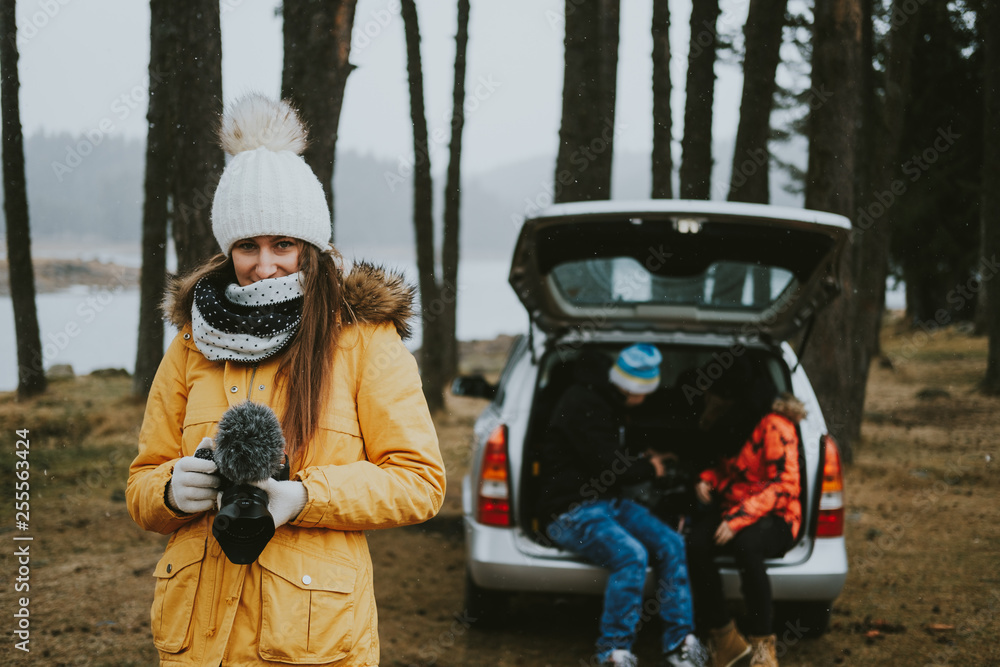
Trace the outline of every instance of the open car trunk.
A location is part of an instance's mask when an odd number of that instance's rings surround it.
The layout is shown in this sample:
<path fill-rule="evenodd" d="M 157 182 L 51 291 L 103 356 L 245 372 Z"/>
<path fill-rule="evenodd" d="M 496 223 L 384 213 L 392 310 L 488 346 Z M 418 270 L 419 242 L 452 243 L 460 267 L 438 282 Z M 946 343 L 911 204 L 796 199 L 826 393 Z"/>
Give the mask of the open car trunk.
<path fill-rule="evenodd" d="M 706 369 L 732 362 L 732 348 L 715 345 L 691 345 L 657 344 L 662 355 L 660 388 L 649 396 L 641 406 L 633 409 L 626 435 L 629 450 L 634 454 L 650 449 L 677 454 L 678 466 L 649 490 L 654 492 L 644 498 L 654 500 L 654 512 L 668 524 L 676 527 L 679 517 L 692 514 L 694 507 L 693 487 L 699 473 L 713 464 L 718 455 L 717 446 L 698 427 Z M 560 397 L 579 377 L 584 364 L 604 363 L 608 369 L 622 346 L 618 343 L 594 343 L 588 345 L 552 349 L 540 359 L 536 397 L 525 440 L 520 492 L 517 504 L 517 520 L 532 543 L 528 548 L 536 556 L 575 558 L 572 554 L 558 551 L 541 531 L 551 517 L 539 516 L 537 509 L 540 487 L 547 473 L 542 453 L 547 443 L 547 427 Z M 760 346 L 743 350 L 756 373 L 765 374 L 780 392 L 790 391 L 791 383 L 789 370 L 781 356 L 772 348 Z M 804 453 L 799 447 L 803 517 L 797 544 L 813 524 L 814 504 L 808 502 L 809 483 L 814 477 L 807 468 Z"/>
<path fill-rule="evenodd" d="M 815 211 L 748 204 L 675 200 L 652 200 L 640 202 L 587 202 L 556 205 L 525 221 L 515 248 L 509 281 L 535 324 L 550 335 L 572 328 L 625 331 L 638 330 L 707 332 L 785 341 L 839 292 L 838 260 L 851 226 L 845 217 Z"/>

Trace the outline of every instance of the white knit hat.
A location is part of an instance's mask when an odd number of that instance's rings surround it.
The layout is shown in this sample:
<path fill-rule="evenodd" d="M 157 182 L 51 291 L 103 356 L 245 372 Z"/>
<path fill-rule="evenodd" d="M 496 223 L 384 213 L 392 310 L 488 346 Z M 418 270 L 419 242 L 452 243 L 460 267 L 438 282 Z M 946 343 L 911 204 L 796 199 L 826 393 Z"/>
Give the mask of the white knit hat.
<path fill-rule="evenodd" d="M 239 99 L 224 112 L 219 133 L 223 149 L 233 157 L 225 168 L 214 196 L 212 211 L 213 232 L 223 252 L 228 255 L 233 244 L 241 239 L 264 235 L 277 235 L 297 238 L 323 249 L 328 247 L 331 234 L 331 217 L 322 186 L 301 155 L 306 146 L 307 131 L 295 111 L 286 101 L 277 101 L 255 92 Z"/>

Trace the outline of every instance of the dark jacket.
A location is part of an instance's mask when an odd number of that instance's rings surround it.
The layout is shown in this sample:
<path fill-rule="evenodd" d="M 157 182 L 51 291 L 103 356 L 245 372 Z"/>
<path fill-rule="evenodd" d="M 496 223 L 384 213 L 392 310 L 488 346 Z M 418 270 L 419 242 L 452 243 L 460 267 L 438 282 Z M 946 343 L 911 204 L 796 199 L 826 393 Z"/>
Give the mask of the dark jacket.
<path fill-rule="evenodd" d="M 540 458 L 542 483 L 539 490 L 538 515 L 543 526 L 550 523 L 561 514 L 581 503 L 598 499 L 618 497 L 623 486 L 654 479 L 655 467 L 637 451 L 630 450 L 625 440 L 625 428 L 628 417 L 622 395 L 609 383 L 607 374 L 608 366 L 598 359 L 582 359 L 575 382 L 557 401 L 549 421 Z"/>

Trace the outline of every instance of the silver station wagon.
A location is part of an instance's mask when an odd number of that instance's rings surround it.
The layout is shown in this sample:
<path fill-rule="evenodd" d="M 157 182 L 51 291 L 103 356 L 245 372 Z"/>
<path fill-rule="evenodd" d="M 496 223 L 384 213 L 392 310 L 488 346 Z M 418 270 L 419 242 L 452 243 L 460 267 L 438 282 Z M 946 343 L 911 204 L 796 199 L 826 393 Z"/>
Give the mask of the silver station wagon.
<path fill-rule="evenodd" d="M 545 473 L 539 461 L 552 408 L 573 380 L 580 359 L 605 356 L 610 362 L 621 348 L 638 341 L 653 344 L 662 352 L 661 387 L 645 402 L 642 434 L 655 449 L 697 459 L 696 401 L 737 356 L 746 355 L 770 376 L 779 391 L 790 391 L 805 403 L 809 415 L 799 425 L 803 522 L 794 546 L 781 557 L 768 561 L 779 635 L 793 618 L 796 636 L 817 636 L 827 629 L 833 600 L 841 593 L 847 575 L 841 462 L 811 385 L 788 340 L 797 336 L 805 344 L 813 317 L 839 290 L 837 262 L 851 226 L 844 217 L 814 211 L 758 205 L 678 200 L 584 202 L 554 205 L 525 221 L 516 245 L 509 280 L 529 315 L 529 330 L 517 339 L 496 385 L 477 375 L 456 378 L 452 393 L 492 399 L 476 423 L 471 465 L 462 487 L 467 558 L 466 603 L 470 615 L 487 621 L 500 618 L 512 593 L 603 594 L 607 572 L 551 544 L 544 535 L 535 502 Z M 739 574 L 723 560 L 723 582 L 727 598 L 739 603 Z M 682 470 L 672 477 L 677 491 L 694 483 Z"/>

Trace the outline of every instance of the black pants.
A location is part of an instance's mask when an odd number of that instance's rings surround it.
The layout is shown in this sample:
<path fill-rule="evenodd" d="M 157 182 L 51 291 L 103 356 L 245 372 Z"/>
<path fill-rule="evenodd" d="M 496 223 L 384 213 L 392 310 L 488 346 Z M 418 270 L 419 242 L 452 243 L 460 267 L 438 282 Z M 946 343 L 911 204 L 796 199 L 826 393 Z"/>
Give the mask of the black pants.
<path fill-rule="evenodd" d="M 719 628 L 729 623 L 730 617 L 726 609 L 719 566 L 713 558 L 721 554 L 732 556 L 741 579 L 741 588 L 747 612 L 745 632 L 753 637 L 772 634 L 773 613 L 771 588 L 764 563 L 764 559 L 779 557 L 791 547 L 793 538 L 789 524 L 774 515 L 767 516 L 738 532 L 730 542 L 721 547 L 715 545 L 714 534 L 721 520 L 717 511 L 696 516 L 688 540 L 688 562 L 696 618 L 701 628 Z"/>

